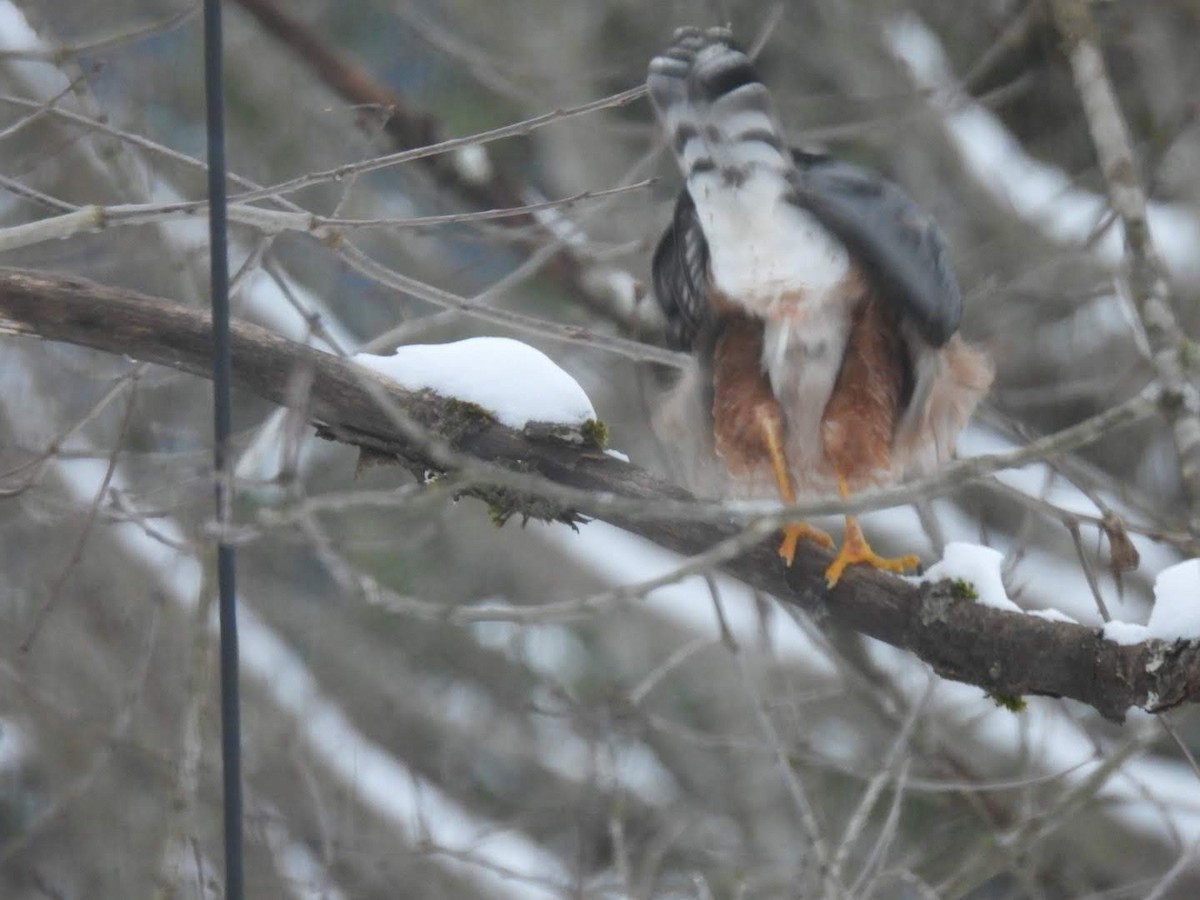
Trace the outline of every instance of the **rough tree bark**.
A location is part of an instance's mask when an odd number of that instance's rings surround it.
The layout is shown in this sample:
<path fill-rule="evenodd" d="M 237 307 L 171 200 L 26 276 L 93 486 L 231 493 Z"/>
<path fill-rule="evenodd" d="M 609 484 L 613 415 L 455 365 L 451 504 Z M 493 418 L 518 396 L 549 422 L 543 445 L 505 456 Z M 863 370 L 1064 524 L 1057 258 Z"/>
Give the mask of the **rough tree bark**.
<path fill-rule="evenodd" d="M 279 404 L 288 403 L 289 385 L 298 371 L 312 377 L 307 416 L 323 435 L 376 454 L 391 455 L 413 471 L 469 469 L 474 494 L 547 518 L 580 521 L 577 512 L 593 515 L 675 551 L 695 556 L 746 531 L 745 525 L 719 516 L 703 522 L 656 516 L 656 504 L 692 499 L 687 493 L 636 467 L 606 455 L 586 439 L 564 440 L 537 429 L 515 432 L 460 401 L 400 389 L 340 358 L 297 344 L 253 324 L 236 321 L 233 325 L 234 386 Z M 810 544 L 802 547 L 790 571 L 777 558 L 774 538 L 759 542 L 720 567 L 750 585 L 809 612 L 826 615 L 866 635 L 914 653 L 945 677 L 974 684 L 998 696 L 1033 694 L 1073 698 L 1119 722 L 1131 705 L 1159 711 L 1200 699 L 1200 642 L 1151 640 L 1127 647 L 1102 639 L 1099 629 L 998 610 L 974 602 L 950 582 L 918 586 L 879 571 L 856 568 L 830 592 L 822 579 L 830 554 Z M 118 354 L 206 377 L 210 370 L 211 334 L 208 314 L 175 303 L 71 277 L 0 268 L 0 333 L 60 341 Z M 622 506 L 588 501 L 606 494 L 639 502 Z M 548 482 L 569 492 L 536 491 Z"/>

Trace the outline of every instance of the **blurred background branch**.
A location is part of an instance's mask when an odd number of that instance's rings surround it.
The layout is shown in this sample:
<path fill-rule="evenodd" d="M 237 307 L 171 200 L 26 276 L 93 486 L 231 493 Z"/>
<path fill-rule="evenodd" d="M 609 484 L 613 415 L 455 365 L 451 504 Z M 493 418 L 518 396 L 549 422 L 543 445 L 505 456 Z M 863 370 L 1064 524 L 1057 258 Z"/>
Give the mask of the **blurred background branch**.
<path fill-rule="evenodd" d="M 1108 191 L 1109 201 L 1124 230 L 1127 259 L 1127 285 L 1148 343 L 1155 371 L 1169 397 L 1163 407 L 1172 428 L 1184 490 L 1191 506 L 1190 524 L 1194 533 L 1200 530 L 1200 395 L 1189 381 L 1186 342 L 1173 310 L 1175 304 L 1147 219 L 1147 204 L 1129 134 L 1096 39 L 1096 27 L 1087 4 L 1078 0 L 1050 0 L 1056 22 L 1063 38 Z"/>

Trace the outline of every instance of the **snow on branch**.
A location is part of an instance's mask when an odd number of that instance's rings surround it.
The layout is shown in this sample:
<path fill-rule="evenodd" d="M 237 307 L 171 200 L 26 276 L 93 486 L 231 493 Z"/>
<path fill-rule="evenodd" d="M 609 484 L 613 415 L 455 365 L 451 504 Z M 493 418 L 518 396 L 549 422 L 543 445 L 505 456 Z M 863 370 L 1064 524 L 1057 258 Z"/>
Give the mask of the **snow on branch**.
<path fill-rule="evenodd" d="M 445 344 L 400 346 L 390 357 L 361 352 L 355 355 L 353 361 L 389 378 L 410 391 L 431 390 L 439 395 L 477 404 L 509 428 L 522 429 L 532 422 L 546 422 L 580 426 L 596 418 L 595 410 L 581 386 L 543 353 L 517 340 L 494 337 L 477 337 Z"/>
<path fill-rule="evenodd" d="M 539 517 L 580 522 L 579 512 L 593 515 L 687 556 L 702 556 L 721 543 L 734 550 L 720 566 L 751 586 L 808 611 L 824 613 L 848 627 L 917 655 L 945 677 L 974 684 L 998 696 L 1038 694 L 1078 699 L 1117 721 L 1133 706 L 1157 711 L 1200 699 L 1200 641 L 1148 639 L 1128 644 L 1106 639 L 1100 629 L 1011 611 L 975 601 L 979 590 L 950 562 L 953 580 L 916 584 L 873 570 L 852 570 L 832 592 L 824 587 L 828 553 L 813 546 L 803 547 L 790 571 L 781 565 L 771 540 L 746 540 L 762 534 L 765 518 L 748 525 L 729 515 L 675 518 L 670 511 L 693 500 L 687 493 L 603 452 L 596 440 L 566 440 L 536 429 L 514 430 L 487 413 L 463 415 L 463 403 L 425 390 L 409 391 L 346 360 L 299 344 L 251 324 L 236 321 L 233 332 L 235 386 L 284 405 L 295 373 L 307 372 L 312 384 L 306 414 L 322 435 L 389 457 L 419 474 L 429 469 L 451 472 L 465 491 Z M 71 343 L 207 376 L 212 339 L 208 316 L 200 310 L 71 277 L 0 268 L 0 332 Z M 984 554 L 966 550 L 965 560 L 976 574 L 988 567 Z M 1184 572 L 1196 583 L 1197 568 Z"/>

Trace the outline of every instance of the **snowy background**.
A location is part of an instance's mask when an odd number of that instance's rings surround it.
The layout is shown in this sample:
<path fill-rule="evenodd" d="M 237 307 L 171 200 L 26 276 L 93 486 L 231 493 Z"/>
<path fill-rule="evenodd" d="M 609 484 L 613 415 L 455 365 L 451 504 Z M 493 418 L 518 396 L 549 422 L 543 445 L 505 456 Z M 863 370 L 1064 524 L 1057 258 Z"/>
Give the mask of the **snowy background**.
<path fill-rule="evenodd" d="M 262 898 L 786 897 L 843 894 L 848 897 L 1190 897 L 1200 890 L 1200 722 L 1191 708 L 1115 726 L 1076 704 L 1037 698 L 1014 714 L 972 687 L 940 681 L 912 657 L 781 606 L 724 577 L 691 577 L 632 600 L 611 590 L 669 573 L 679 558 L 607 525 L 493 527 L 482 503 L 427 494 L 397 469 L 356 470 L 356 459 L 252 396 L 237 397 L 249 895 Z M 1007 450 L 1132 397 L 1152 379 L 1143 337 L 1118 273 L 1123 252 L 1060 40 L 1041 4 L 816 0 L 801 4 L 604 0 L 365 0 L 281 2 L 335 50 L 459 138 L 635 88 L 675 25 L 727 15 L 745 44 L 765 37 L 759 65 L 796 143 L 820 144 L 900 180 L 946 230 L 968 302 L 964 332 L 994 355 L 999 377 L 987 407 L 960 443 L 964 456 Z M 220 809 L 212 619 L 208 383 L 71 347 L 2 337 L 0 401 L 0 896 L 11 897 L 219 897 Z M 597 413 L 634 463 L 667 473 L 672 455 L 645 427 L 666 369 L 546 329 L 512 328 L 516 315 L 626 338 L 650 331 L 637 299 L 678 184 L 644 98 L 445 155 L 462 185 L 502 173 L 526 203 L 578 197 L 520 223 L 454 217 L 481 207 L 428 168 L 413 164 L 318 179 L 285 197 L 299 209 L 262 203 L 233 214 L 237 314 L 332 352 L 384 354 L 372 368 L 419 379 L 391 349 L 486 336 L 520 338 L 566 369 L 587 395 L 535 367 L 519 382 L 506 356 L 456 390 L 478 403 L 524 402 L 551 382 L 574 421 Z M 200 22 L 183 0 L 0 0 L 0 227 L 10 229 L 90 204 L 124 207 L 134 221 L 60 239 L 10 231 L 0 263 L 72 273 L 192 304 L 204 302 L 207 271 L 203 220 L 168 205 L 203 195 Z M 1117 621 L 1105 634 L 1126 641 L 1191 629 L 1198 564 L 1171 569 L 1157 590 L 1173 602 L 1151 615 L 1156 575 L 1196 554 L 1186 529 L 1170 433 L 1154 420 L 1102 439 L 1082 456 L 1031 465 L 937 501 L 868 515 L 865 529 L 882 552 L 916 552 L 930 566 L 949 548 L 952 575 L 973 567 L 986 600 L 1102 626 L 1099 598 Z M 1102 43 L 1142 166 L 1152 226 L 1185 331 L 1195 335 L 1200 284 L 1200 12 L 1181 2 L 1095 4 Z M 238 175 L 269 186 L 394 152 L 374 110 L 353 108 L 234 2 L 226 2 L 230 164 Z M 1111 511 L 1125 520 L 1142 565 L 1116 582 L 1100 520 Z M 346 221 L 351 251 L 306 234 L 310 214 Z M 500 611 L 458 626 L 415 611 L 468 605 Z M 470 345 L 443 378 L 479 371 L 496 344 Z M 445 296 L 471 299 L 489 317 L 444 311 Z M 514 625 L 503 609 L 548 607 Z M 399 602 L 372 603 L 377 583 Z"/>

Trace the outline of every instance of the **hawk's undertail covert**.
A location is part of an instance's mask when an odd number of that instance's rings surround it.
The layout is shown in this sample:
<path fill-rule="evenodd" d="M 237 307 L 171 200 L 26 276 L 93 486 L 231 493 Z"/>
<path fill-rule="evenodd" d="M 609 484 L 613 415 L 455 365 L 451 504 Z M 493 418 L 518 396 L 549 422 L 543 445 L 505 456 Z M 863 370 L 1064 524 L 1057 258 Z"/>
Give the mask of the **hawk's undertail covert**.
<path fill-rule="evenodd" d="M 988 359 L 957 336 L 963 301 L 938 228 L 899 188 L 871 173 L 824 156 L 787 149 L 766 89 L 726 29 L 678 29 L 671 46 L 649 64 L 648 91 L 687 182 L 653 260 L 653 284 L 674 344 L 697 355 L 697 365 L 678 384 L 656 422 L 676 447 L 695 448 L 683 472 L 693 490 L 727 496 L 797 498 L 841 494 L 931 471 L 951 457 L 957 436 L 992 380 Z M 883 559 L 872 552 L 854 518 L 848 516 L 845 540 L 826 577 L 835 584 L 847 565 L 862 562 L 897 571 L 916 565 L 916 558 Z M 801 522 L 788 527 L 780 553 L 791 563 L 798 540 L 808 538 L 832 547 L 828 535 Z"/>

